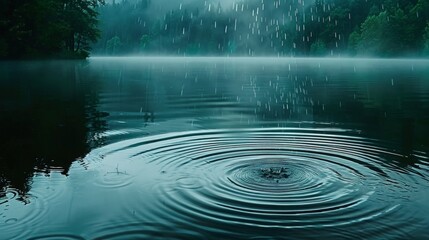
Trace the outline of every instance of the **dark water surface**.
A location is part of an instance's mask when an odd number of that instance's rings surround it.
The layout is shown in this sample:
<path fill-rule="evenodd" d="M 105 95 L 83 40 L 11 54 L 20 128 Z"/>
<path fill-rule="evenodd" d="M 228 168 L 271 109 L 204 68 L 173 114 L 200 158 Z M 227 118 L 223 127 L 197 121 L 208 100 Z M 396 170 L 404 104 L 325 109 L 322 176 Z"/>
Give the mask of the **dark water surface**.
<path fill-rule="evenodd" d="M 93 58 L 83 62 L 64 61 L 50 62 L 2 62 L 0 68 L 0 239 L 429 239 L 429 61 L 417 60 L 286 59 L 178 58 Z"/>

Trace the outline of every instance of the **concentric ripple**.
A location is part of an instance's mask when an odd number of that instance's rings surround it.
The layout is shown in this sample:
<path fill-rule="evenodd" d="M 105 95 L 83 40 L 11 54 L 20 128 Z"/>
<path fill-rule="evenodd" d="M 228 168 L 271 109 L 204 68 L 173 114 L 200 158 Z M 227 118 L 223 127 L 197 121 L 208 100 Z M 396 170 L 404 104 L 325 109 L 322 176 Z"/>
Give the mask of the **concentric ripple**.
<path fill-rule="evenodd" d="M 297 234 L 303 239 L 330 237 L 346 239 L 365 238 L 407 238 L 411 232 L 421 231 L 428 221 L 415 205 L 413 197 L 425 196 L 423 189 L 429 188 L 429 168 L 428 161 L 421 152 L 413 156 L 413 163 L 403 164 L 406 159 L 389 144 L 360 137 L 356 132 L 333 129 L 310 130 L 296 129 L 247 129 L 243 130 L 219 130 L 173 133 L 131 140 L 109 146 L 109 152 L 102 153 L 108 158 L 127 157 L 129 169 L 138 192 L 134 197 L 135 202 L 146 202 L 144 209 L 133 206 L 135 219 L 166 224 L 175 224 L 197 229 L 209 236 L 224 236 L 256 237 L 279 236 L 293 238 Z"/>
<path fill-rule="evenodd" d="M 17 189 L 9 188 L 4 192 L 0 192 L 0 239 L 24 239 L 24 236 L 30 232 L 31 228 L 22 228 L 22 225 L 26 225 L 30 226 L 39 222 L 43 218 L 46 208 L 44 205 L 46 201 L 40 201 L 37 193 L 33 194 L 22 195 Z M 18 209 L 20 210 L 13 210 Z"/>

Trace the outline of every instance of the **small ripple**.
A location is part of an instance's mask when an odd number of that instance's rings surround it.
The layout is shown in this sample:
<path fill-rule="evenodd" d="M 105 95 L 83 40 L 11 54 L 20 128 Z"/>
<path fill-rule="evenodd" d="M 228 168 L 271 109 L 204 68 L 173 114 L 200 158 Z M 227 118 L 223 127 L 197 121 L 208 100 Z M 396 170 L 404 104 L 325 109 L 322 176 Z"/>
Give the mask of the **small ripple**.
<path fill-rule="evenodd" d="M 5 223 L 8 224 L 12 224 L 17 222 L 19 220 L 16 218 L 12 218 L 5 220 Z"/>
<path fill-rule="evenodd" d="M 107 172 L 103 175 L 100 177 L 96 178 L 96 180 L 94 183 L 95 185 L 106 188 L 122 188 L 128 186 L 132 183 L 132 176 L 126 172 L 113 171 L 111 172 Z"/>
<path fill-rule="evenodd" d="M 0 195 L 3 196 L 0 200 L 0 231 L 5 239 L 23 239 L 30 231 L 29 226 L 32 226 L 37 223 L 42 219 L 46 212 L 45 200 L 41 199 L 38 194 L 32 191 L 28 194 L 21 194 L 20 191 L 12 188 L 9 188 Z"/>
<path fill-rule="evenodd" d="M 190 177 L 184 176 L 177 179 L 175 185 L 180 189 L 196 189 L 203 188 L 205 184 L 203 179 L 196 177 Z"/>
<path fill-rule="evenodd" d="M 98 176 L 94 180 L 93 184 L 98 187 L 109 188 L 123 188 L 132 184 L 136 172 L 129 161 L 119 161 L 122 159 L 126 159 L 122 156 L 118 156 L 102 152 L 94 152 L 90 154 L 84 159 L 88 162 L 88 169 L 91 170 L 96 171 Z M 106 157 L 108 154 L 108 158 Z"/>

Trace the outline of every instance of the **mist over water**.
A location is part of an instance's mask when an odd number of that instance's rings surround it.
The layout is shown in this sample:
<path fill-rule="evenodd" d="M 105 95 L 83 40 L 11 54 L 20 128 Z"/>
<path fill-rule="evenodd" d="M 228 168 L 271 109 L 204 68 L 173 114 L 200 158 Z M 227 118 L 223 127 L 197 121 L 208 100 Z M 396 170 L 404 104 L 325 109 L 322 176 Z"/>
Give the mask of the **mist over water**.
<path fill-rule="evenodd" d="M 428 60 L 343 59 L 329 58 L 248 58 L 103 57 L 80 61 L 1 63 L 0 100 L 0 147 L 0 230 L 2 239 L 270 239 L 326 239 L 425 239 L 427 235 L 428 216 L 429 158 L 428 128 L 429 110 Z"/>

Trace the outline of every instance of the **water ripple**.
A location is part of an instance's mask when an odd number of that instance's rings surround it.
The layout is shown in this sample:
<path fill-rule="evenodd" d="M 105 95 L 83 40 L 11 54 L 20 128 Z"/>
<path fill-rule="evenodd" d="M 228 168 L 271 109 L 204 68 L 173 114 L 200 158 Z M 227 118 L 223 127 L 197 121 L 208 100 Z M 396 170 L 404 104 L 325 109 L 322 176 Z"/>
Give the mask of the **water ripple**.
<path fill-rule="evenodd" d="M 309 130 L 297 129 L 247 129 L 243 130 L 214 130 L 173 133 L 131 140 L 111 145 L 100 151 L 109 159 L 129 159 L 121 162 L 132 177 L 136 192 L 133 197 L 134 202 L 145 202 L 147 207 L 139 208 L 133 205 L 135 218 L 159 223 L 174 224 L 203 231 L 209 236 L 233 236 L 241 230 L 240 236 L 259 236 L 262 240 L 265 236 L 282 235 L 286 233 L 297 234 L 302 238 L 339 237 L 347 239 L 365 236 L 370 238 L 385 237 L 388 232 L 389 238 L 407 238 L 410 232 L 421 230 L 427 220 L 421 218 L 411 200 L 413 194 L 424 186 L 428 186 L 427 178 L 429 167 L 423 153 L 416 153 L 412 164 L 404 165 L 404 156 L 384 143 L 364 138 L 353 132 L 334 129 Z"/>
<path fill-rule="evenodd" d="M 28 240 L 50 240 L 48 239 L 57 240 L 84 240 L 85 238 L 78 236 L 77 236 L 70 234 L 48 234 L 50 235 L 46 235 L 34 237 L 29 238 Z"/>
<path fill-rule="evenodd" d="M 46 212 L 46 201 L 41 199 L 37 192 L 31 192 L 31 194 L 23 194 L 19 191 L 12 188 L 7 188 L 4 192 L 0 192 L 0 226 L 1 238 L 8 239 L 24 239 L 24 236 L 28 234 L 31 230 L 29 226 L 33 225 L 41 221 Z M 22 226 L 28 226 L 23 228 Z"/>
<path fill-rule="evenodd" d="M 127 239 L 204 239 L 205 237 L 201 234 L 192 229 L 189 229 L 185 226 L 163 226 L 158 224 L 152 223 L 131 223 L 125 224 L 119 222 L 113 225 L 106 225 L 96 226 L 96 231 L 98 235 L 91 237 L 91 239 L 100 240 Z"/>

